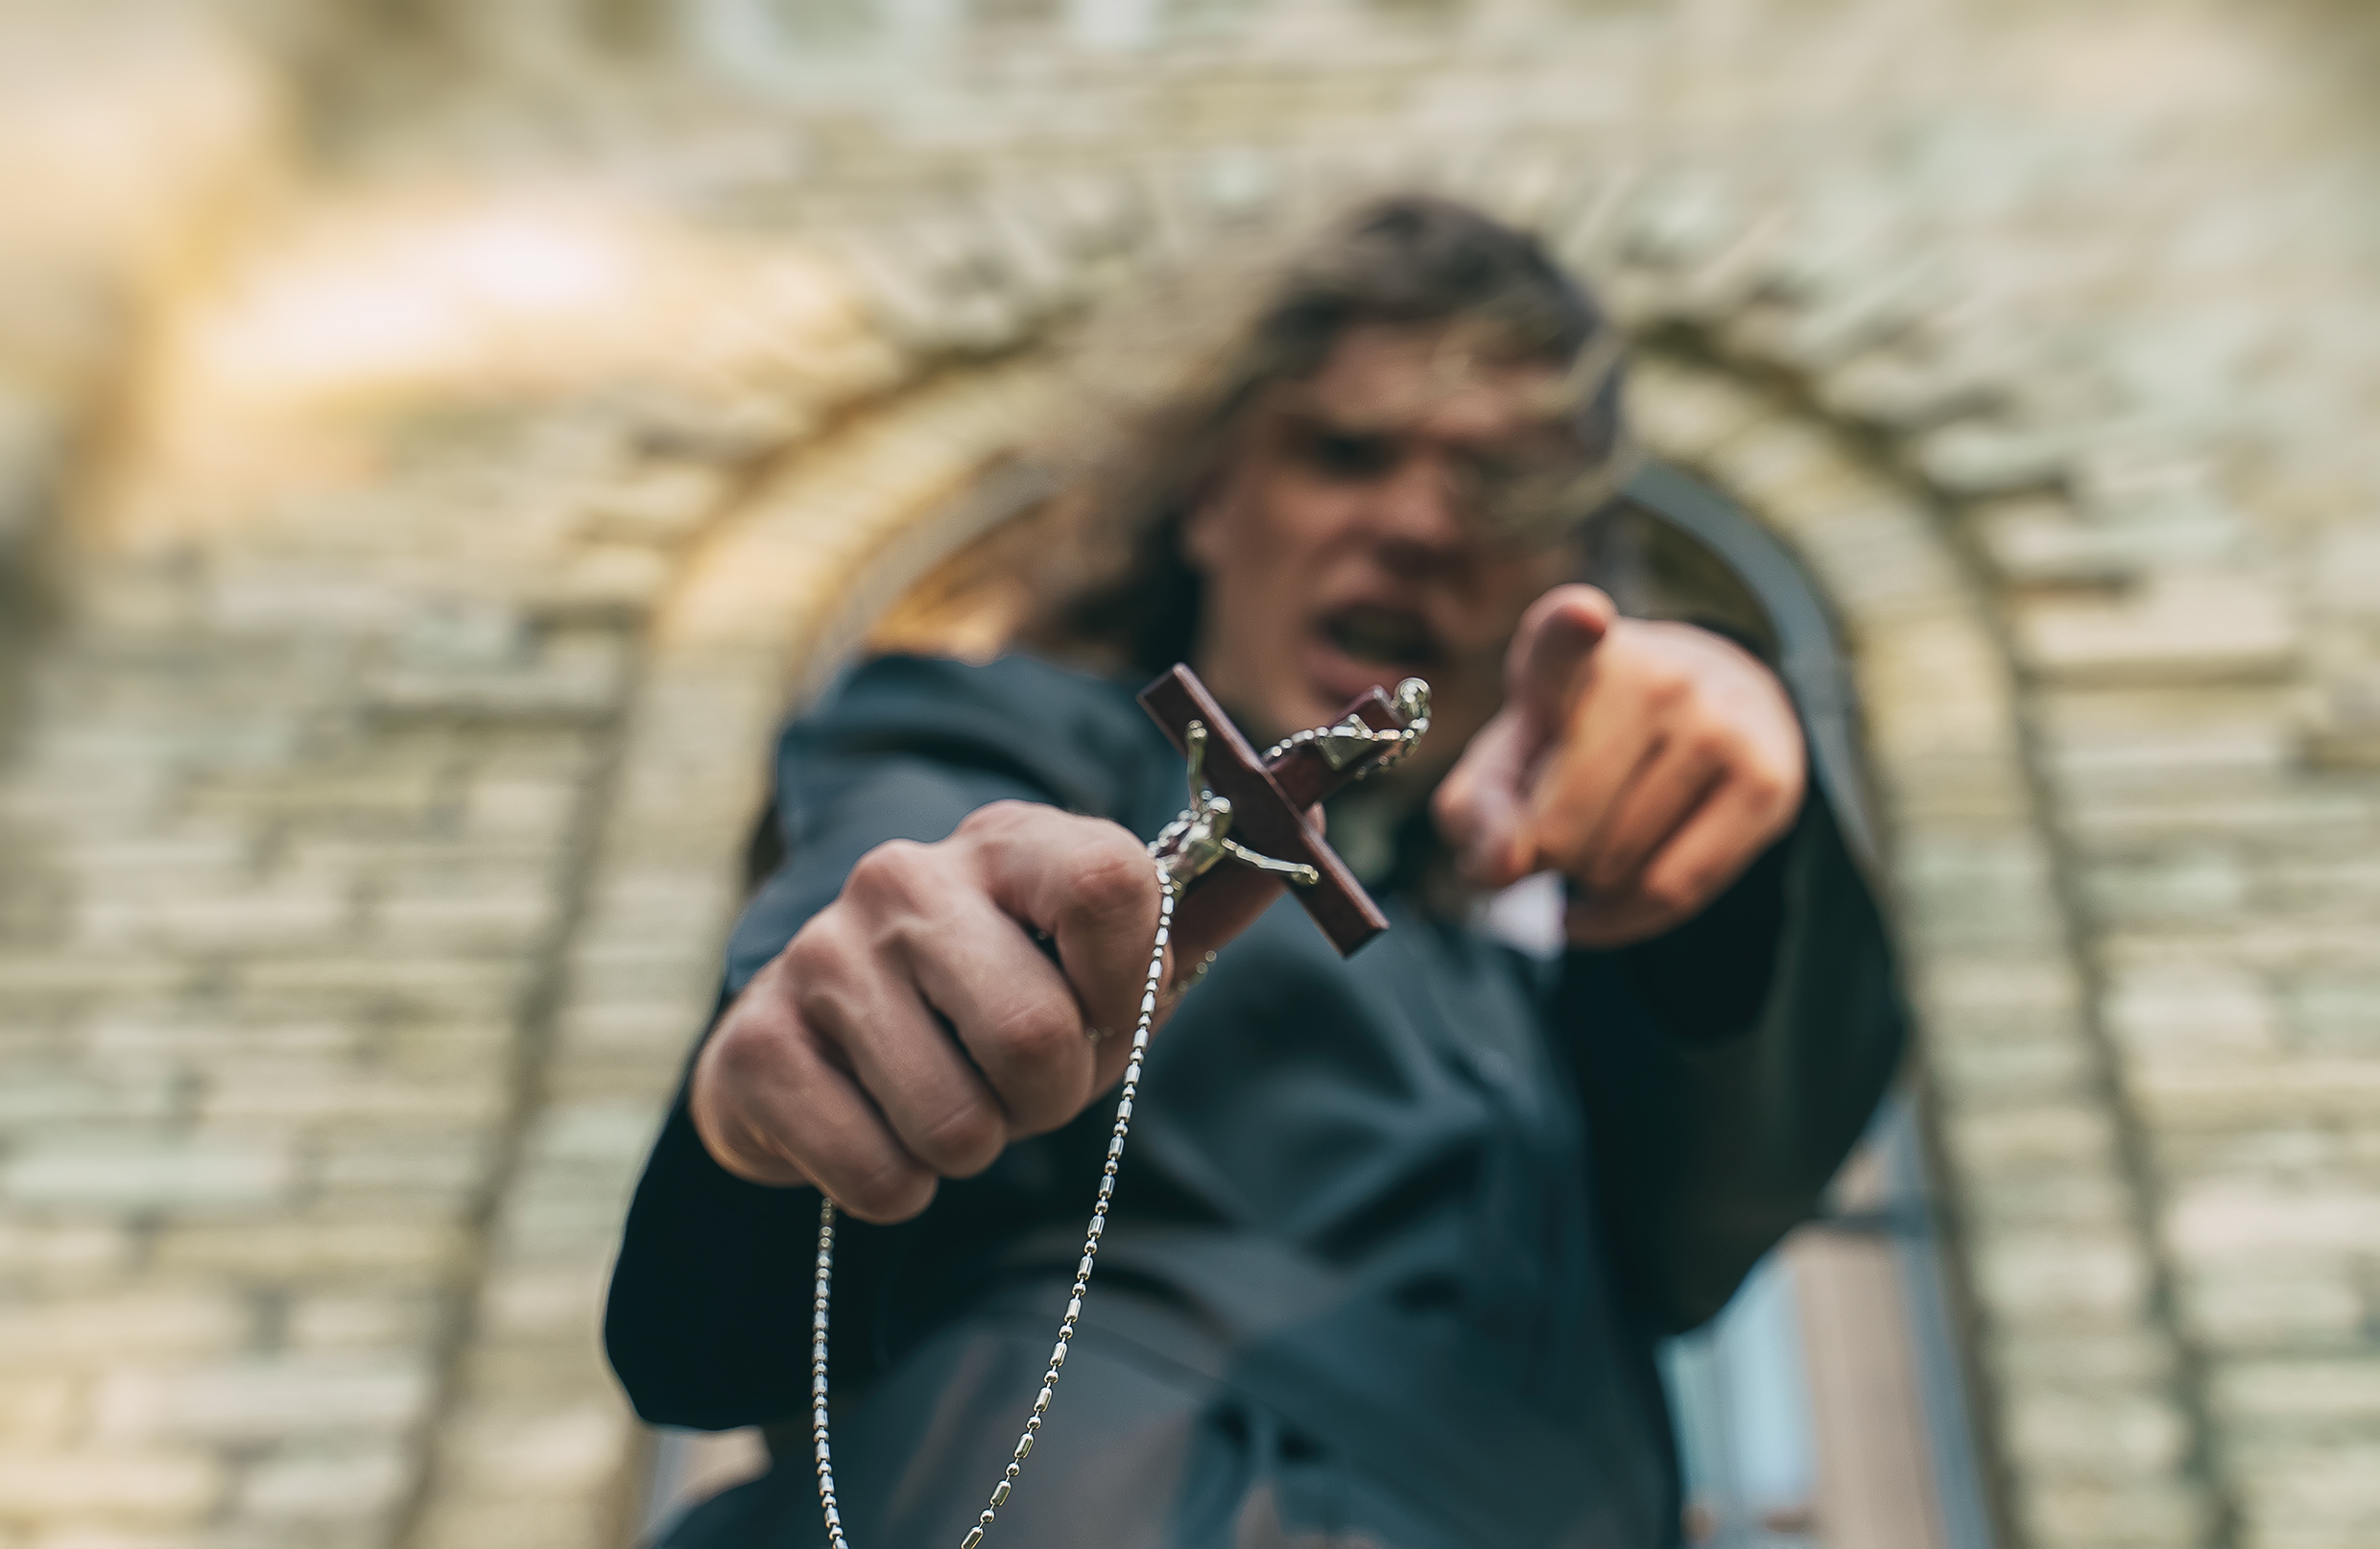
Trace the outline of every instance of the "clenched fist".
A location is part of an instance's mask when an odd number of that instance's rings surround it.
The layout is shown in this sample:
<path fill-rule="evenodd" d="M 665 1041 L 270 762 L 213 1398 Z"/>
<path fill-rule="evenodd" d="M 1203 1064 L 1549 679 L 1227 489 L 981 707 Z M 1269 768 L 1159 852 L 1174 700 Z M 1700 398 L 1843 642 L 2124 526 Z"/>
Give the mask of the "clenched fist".
<path fill-rule="evenodd" d="M 754 1182 L 816 1184 L 848 1213 L 872 1222 L 901 1221 L 925 1209 L 940 1178 L 969 1177 L 988 1166 L 1011 1140 L 1059 1129 L 1120 1076 L 1129 1058 L 1128 1034 L 1136 1021 L 1159 904 L 1159 881 L 1142 843 L 1118 823 L 1007 800 L 977 810 L 941 843 L 891 842 L 869 851 L 852 870 L 838 899 L 810 920 L 728 1007 L 697 1060 L 689 1092 L 693 1120 L 708 1151 L 726 1169 Z M 1231 911 L 1206 911 L 1169 946 L 1167 975 L 1226 942 L 1271 903 L 1278 888 L 1260 891 Z"/>
<path fill-rule="evenodd" d="M 1469 881 L 1499 888 L 1538 870 L 1557 870 L 1576 885 L 1567 921 L 1570 940 L 1586 946 L 1616 947 L 1658 935 L 1702 911 L 1793 822 L 1805 794 L 1805 748 L 1797 717 L 1780 682 L 1762 662 L 1725 638 L 1690 625 L 1621 618 L 1606 595 L 1583 584 L 1548 591 L 1526 614 L 1508 651 L 1506 704 L 1471 743 L 1436 796 L 1436 814 Z"/>

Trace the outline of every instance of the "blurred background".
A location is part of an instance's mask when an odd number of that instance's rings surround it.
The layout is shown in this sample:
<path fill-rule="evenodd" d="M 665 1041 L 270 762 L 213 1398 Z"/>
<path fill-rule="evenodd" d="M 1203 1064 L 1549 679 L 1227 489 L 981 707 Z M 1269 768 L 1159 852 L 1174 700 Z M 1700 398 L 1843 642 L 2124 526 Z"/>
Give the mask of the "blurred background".
<path fill-rule="evenodd" d="M 1768 554 L 1766 607 L 1804 703 L 1863 752 L 1872 835 L 1921 1024 L 1910 1077 L 1821 1222 L 1671 1360 L 1702 1542 L 1861 1549 L 2368 1549 L 2380 1541 L 2380 13 L 2350 0 L 278 0 L 15 4 L 0 9 L 0 1549 L 611 1549 L 760 1458 L 757 1441 L 646 1434 L 603 1369 L 594 1326 L 625 1196 L 711 994 L 779 719 L 869 635 L 970 646 L 997 625 L 941 603 L 1084 454 L 1088 414 L 1165 358 L 1132 322 L 1365 189 L 1435 186 L 1534 226 L 1601 287 L 1640 343 L 1631 411 L 1668 473 L 1629 548 L 1649 574 L 1692 583 L 1713 552 Z"/>

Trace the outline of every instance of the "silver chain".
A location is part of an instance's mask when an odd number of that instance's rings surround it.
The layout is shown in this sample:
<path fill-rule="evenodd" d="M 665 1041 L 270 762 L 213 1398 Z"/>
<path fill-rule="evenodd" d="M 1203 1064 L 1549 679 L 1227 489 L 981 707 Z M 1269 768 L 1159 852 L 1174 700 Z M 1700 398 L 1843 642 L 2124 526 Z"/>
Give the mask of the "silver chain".
<path fill-rule="evenodd" d="M 1158 919 L 1130 1049 L 1095 1202 L 1067 1304 L 1042 1382 L 1011 1459 L 959 1549 L 977 1549 L 1008 1499 L 1039 1433 L 1077 1327 L 1107 1217 L 1160 995 L 1178 890 L 1166 851 L 1197 820 L 1196 810 L 1185 810 L 1148 844 L 1161 889 Z M 821 1193 L 814 1284 L 811 1381 L 814 1455 L 821 1505 L 830 1549 L 850 1549 L 842 1523 L 831 1462 L 828 1412 L 828 1327 L 837 1207 Z M 1403 759 L 1430 726 L 1426 712 L 1394 732 L 1360 727 L 1372 741 L 1394 741 L 1397 746 L 1358 772 L 1362 779 Z M 1268 749 L 1264 763 L 1326 735 L 1350 735 L 1351 727 L 1345 725 L 1302 730 Z M 1208 953 L 1188 984 L 1202 978 L 1215 954 Z"/>
<path fill-rule="evenodd" d="M 1042 1382 L 1013 1452 L 976 1524 L 964 1536 L 960 1549 L 977 1549 L 1010 1494 L 1041 1427 L 1075 1333 L 1105 1227 L 1136 1098 L 1159 995 L 1177 894 L 1176 884 L 1160 859 L 1157 870 L 1161 893 L 1158 919 L 1137 1020 L 1096 1198 L 1067 1305 Z M 821 1504 L 830 1549 L 850 1549 L 842 1526 L 832 1468 L 828 1423 L 828 1317 L 837 1209 L 831 1200 L 821 1195 L 813 1300 L 811 1383 L 814 1452 Z"/>
<path fill-rule="evenodd" d="M 1288 751 L 1328 736 L 1345 736 L 1360 731 L 1375 742 L 1394 742 L 1397 746 L 1359 769 L 1354 776 L 1358 781 L 1393 767 L 1407 757 L 1431 726 L 1427 714 L 1395 730 L 1378 730 L 1354 722 L 1302 729 L 1273 744 L 1259 760 L 1268 767 Z M 1195 810 L 1184 810 L 1161 829 L 1148 846 L 1152 854 L 1163 853 L 1192 826 L 1198 816 Z"/>
<path fill-rule="evenodd" d="M 1326 737 L 1365 734 L 1373 742 L 1393 742 L 1397 745 L 1390 751 L 1368 762 L 1357 772 L 1354 777 L 1361 780 L 1393 767 L 1407 756 L 1429 728 L 1429 718 L 1425 714 L 1410 724 L 1392 730 L 1371 728 L 1357 722 L 1302 729 L 1273 744 L 1262 756 L 1261 762 L 1269 766 L 1290 751 Z"/>

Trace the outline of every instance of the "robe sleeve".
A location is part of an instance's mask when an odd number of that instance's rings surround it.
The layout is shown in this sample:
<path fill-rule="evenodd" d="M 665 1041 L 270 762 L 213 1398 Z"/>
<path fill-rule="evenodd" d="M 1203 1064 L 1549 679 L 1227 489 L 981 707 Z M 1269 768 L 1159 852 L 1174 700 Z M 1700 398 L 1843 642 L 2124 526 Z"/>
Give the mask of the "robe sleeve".
<path fill-rule="evenodd" d="M 1009 798 L 1110 816 L 1149 749 L 1129 699 L 1107 685 L 1019 656 L 981 667 L 926 658 L 886 656 L 860 668 L 818 711 L 792 724 L 780 743 L 775 798 L 784 859 L 749 902 L 730 938 L 720 1009 L 839 891 L 854 861 L 877 845 L 896 837 L 928 842 L 946 837 L 971 810 Z M 631 1203 L 607 1300 L 604 1333 L 608 1355 L 639 1416 L 652 1422 L 715 1430 L 774 1420 L 809 1403 L 809 1287 L 820 1197 L 814 1189 L 767 1187 L 733 1177 L 712 1159 L 694 1130 L 682 1083 Z M 834 1357 L 841 1371 L 866 1370 L 873 1292 L 903 1239 L 899 1229 L 850 1235 L 838 1255 Z"/>
<path fill-rule="evenodd" d="M 1608 1259 L 1639 1313 L 1662 1331 L 1686 1330 L 1716 1314 L 1761 1255 L 1816 1209 L 1823 1189 L 1867 1125 L 1896 1067 L 1906 1025 L 1884 925 L 1822 783 L 1815 780 L 1796 826 L 1704 914 L 1664 937 L 1621 951 L 1568 953 L 1556 992 L 1555 1025 L 1566 1032 L 1580 1082 Z"/>

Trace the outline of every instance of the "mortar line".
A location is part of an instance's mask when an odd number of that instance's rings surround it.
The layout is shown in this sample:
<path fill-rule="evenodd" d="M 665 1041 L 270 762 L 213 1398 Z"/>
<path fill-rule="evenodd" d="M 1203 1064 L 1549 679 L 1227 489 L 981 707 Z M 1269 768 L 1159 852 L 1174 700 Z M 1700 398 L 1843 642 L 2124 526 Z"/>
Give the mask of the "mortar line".
<path fill-rule="evenodd" d="M 476 1344 L 478 1305 L 491 1268 L 497 1226 L 519 1177 L 529 1130 L 545 1105 L 545 1073 L 560 1004 L 567 988 L 570 951 L 585 917 L 596 865 L 595 841 L 603 832 L 617 784 L 630 721 L 629 708 L 644 679 L 647 627 L 641 624 L 617 703 L 605 723 L 564 846 L 558 887 L 561 901 L 520 1002 L 505 1081 L 507 1099 L 484 1186 L 464 1226 L 467 1246 L 440 1318 L 432 1393 L 419 1441 L 419 1463 L 413 1489 L 391 1519 L 390 1544 L 414 1544 L 440 1481 L 440 1440 L 465 1394 L 467 1358 Z"/>
<path fill-rule="evenodd" d="M 556 1021 L 570 989 L 570 957 L 591 905 L 592 888 L 610 830 L 618 785 L 636 723 L 635 711 L 651 666 L 654 630 L 667 603 L 664 599 L 622 633 L 631 637 L 630 666 L 602 727 L 563 845 L 558 889 L 562 904 L 540 947 L 515 1019 L 515 1035 L 505 1076 L 507 1102 L 484 1186 L 464 1226 L 468 1247 L 439 1320 L 432 1395 L 418 1443 L 420 1460 L 412 1489 L 393 1516 L 388 1542 L 398 1547 L 416 1542 L 442 1483 L 439 1442 L 466 1395 L 466 1362 L 478 1343 L 478 1303 L 493 1269 L 496 1228 L 519 1180 L 529 1132 L 547 1106 Z M 726 480 L 703 520 L 676 550 L 673 582 L 682 575 L 702 543 L 769 485 L 785 464 L 836 436 L 860 408 L 839 404 L 815 433 L 752 461 Z"/>
<path fill-rule="evenodd" d="M 2242 1515 L 2235 1492 L 2222 1470 L 2209 1390 L 2209 1358 L 2188 1334 L 2179 1314 L 2177 1272 L 2159 1227 L 2166 1194 L 2154 1165 L 2149 1131 L 2129 1095 L 2122 1056 L 2105 1020 L 2108 978 L 2097 922 L 2087 901 L 2083 867 L 2059 794 L 2049 774 L 2044 737 L 2036 721 L 2038 676 L 2021 667 L 2010 620 L 1970 526 L 1961 521 L 1952 502 L 1935 493 L 1931 503 L 1968 581 L 1982 592 L 1986 627 L 2000 655 L 2011 690 L 2011 710 L 2022 772 L 2051 864 L 2051 884 L 2082 992 L 2081 1026 L 2091 1061 L 2092 1089 L 2114 1131 L 2118 1166 L 2127 1186 L 2133 1233 L 2139 1242 L 2150 1275 L 2146 1312 L 2175 1357 L 2175 1370 L 2163 1384 L 2184 1418 L 2190 1440 L 2182 1460 L 2186 1476 L 2203 1489 L 2209 1514 L 2198 1537 L 2204 1549 L 2241 1549 Z"/>

